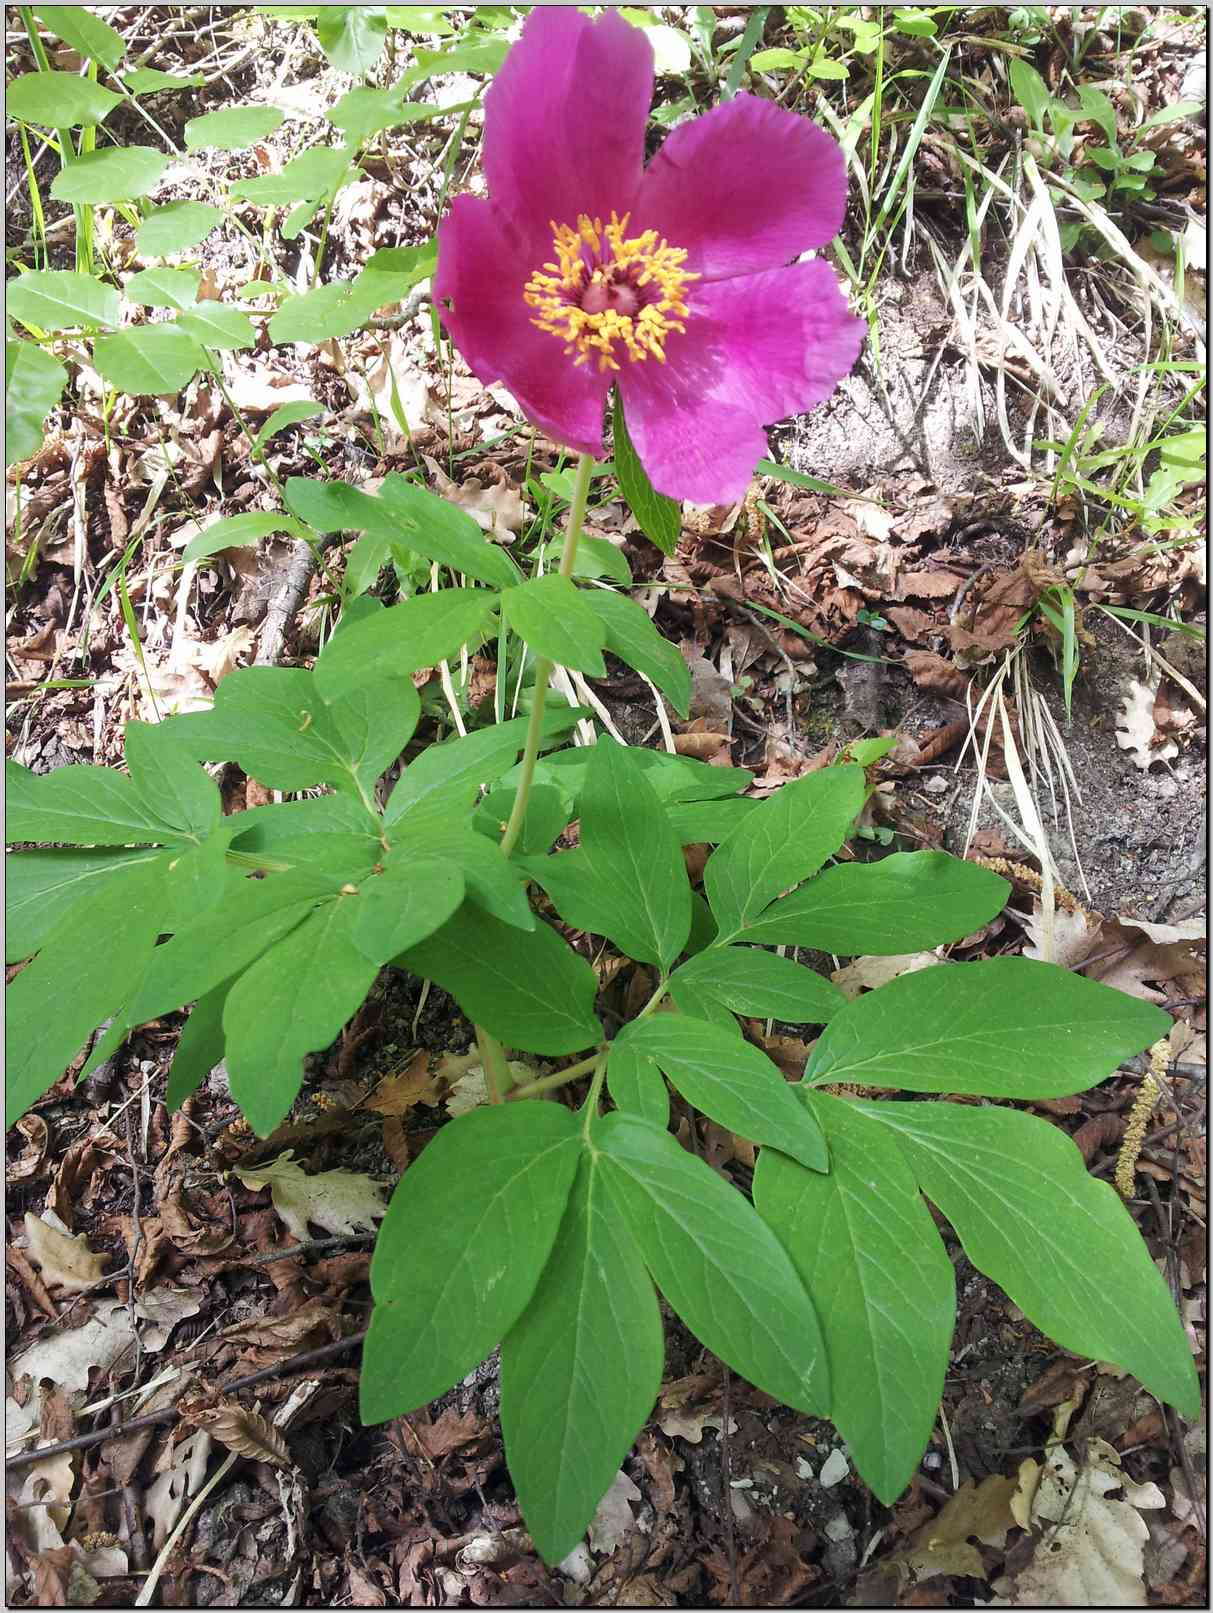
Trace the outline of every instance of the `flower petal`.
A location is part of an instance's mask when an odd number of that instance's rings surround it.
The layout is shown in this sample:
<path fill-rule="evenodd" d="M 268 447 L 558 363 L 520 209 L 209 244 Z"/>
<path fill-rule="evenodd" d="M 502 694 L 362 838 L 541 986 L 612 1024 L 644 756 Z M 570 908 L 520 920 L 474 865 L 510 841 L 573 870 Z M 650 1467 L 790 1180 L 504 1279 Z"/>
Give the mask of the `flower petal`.
<path fill-rule="evenodd" d="M 594 22 L 572 7 L 535 7 L 487 93 L 485 103 L 484 169 L 492 199 L 528 235 L 542 235 L 550 257 L 551 221 L 575 226 L 579 214 L 608 219 L 613 209 L 622 215 L 630 209 L 642 175 L 645 132 L 653 85 L 653 53 L 643 33 L 611 11 Z"/>
<path fill-rule="evenodd" d="M 629 433 L 654 488 L 672 497 L 704 503 L 726 503 L 745 495 L 756 463 L 768 450 L 763 426 L 809 409 L 827 397 L 856 361 L 867 325 L 850 314 L 832 269 L 818 260 L 694 288 L 686 334 L 667 342 L 665 365 L 649 361 L 625 365 L 619 376 Z"/>
<path fill-rule="evenodd" d="M 523 301 L 523 288 L 534 267 L 529 250 L 491 202 L 463 196 L 456 199 L 438 231 L 438 264 L 433 291 L 444 325 L 472 371 L 486 385 L 502 381 L 528 417 L 555 440 L 578 451 L 602 455 L 604 407 L 611 378 L 588 363 L 577 367 L 564 353 L 561 339 L 537 329 L 531 322 L 532 312 Z"/>
<path fill-rule="evenodd" d="M 670 244 L 688 250 L 687 268 L 712 281 L 786 265 L 807 249 L 824 245 L 838 233 L 844 218 L 847 186 L 845 161 L 837 141 L 807 119 L 752 95 L 743 94 L 673 131 L 647 169 L 637 200 L 634 223 L 639 228 L 657 228 Z"/>

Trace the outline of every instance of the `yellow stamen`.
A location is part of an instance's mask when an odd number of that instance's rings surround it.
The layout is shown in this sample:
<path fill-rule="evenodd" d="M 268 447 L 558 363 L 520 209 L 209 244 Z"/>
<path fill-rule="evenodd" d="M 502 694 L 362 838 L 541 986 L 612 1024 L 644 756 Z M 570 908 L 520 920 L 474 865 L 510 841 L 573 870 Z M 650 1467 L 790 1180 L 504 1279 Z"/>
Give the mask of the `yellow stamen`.
<path fill-rule="evenodd" d="M 666 360 L 665 344 L 670 334 L 686 330 L 681 321 L 688 313 L 686 287 L 700 277 L 682 268 L 688 252 L 670 245 L 653 229 L 628 239 L 625 234 L 630 215 L 612 215 L 609 224 L 579 214 L 576 227 L 552 222 L 555 261 L 546 263 L 525 283 L 524 302 L 538 313 L 531 323 L 566 342 L 565 353 L 580 365 L 595 357 L 599 370 L 619 370 L 616 343 L 630 361 Z M 631 313 L 610 305 L 611 299 L 625 300 L 630 292 L 637 304 Z M 586 262 L 585 248 L 592 254 L 593 264 Z"/>

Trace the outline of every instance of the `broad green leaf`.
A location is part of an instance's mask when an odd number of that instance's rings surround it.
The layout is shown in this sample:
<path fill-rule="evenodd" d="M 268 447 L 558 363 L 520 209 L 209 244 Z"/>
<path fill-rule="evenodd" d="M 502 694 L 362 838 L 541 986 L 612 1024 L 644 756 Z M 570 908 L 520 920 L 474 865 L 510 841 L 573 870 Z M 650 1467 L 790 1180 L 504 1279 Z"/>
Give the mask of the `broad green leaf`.
<path fill-rule="evenodd" d="M 194 338 L 178 324 L 163 323 L 132 328 L 95 340 L 93 356 L 94 366 L 104 379 L 120 391 L 137 395 L 174 395 L 201 370 L 210 366 L 207 356 Z"/>
<path fill-rule="evenodd" d="M 293 513 L 317 531 L 330 532 L 378 529 L 383 517 L 379 500 L 341 480 L 321 480 L 305 477 L 290 477 L 284 487 L 285 501 Z M 395 536 L 395 531 L 384 526 L 385 535 Z"/>
<path fill-rule="evenodd" d="M 511 767 L 524 746 L 529 718 L 517 718 L 440 745 L 432 745 L 407 766 L 388 800 L 383 820 L 388 827 L 407 818 L 410 829 L 429 824 L 444 826 L 471 808 L 482 786 L 493 783 Z M 582 708 L 559 708 L 544 713 L 543 734 L 545 741 L 553 743 L 575 725 Z"/>
<path fill-rule="evenodd" d="M 672 1084 L 693 1106 L 729 1130 L 756 1143 L 773 1146 L 814 1170 L 828 1170 L 828 1158 L 820 1127 L 798 1099 L 776 1065 L 757 1048 L 713 1024 L 678 1014 L 658 1014 L 626 1025 L 612 1045 L 626 1047 L 639 1056 L 652 1058 Z"/>
<path fill-rule="evenodd" d="M 450 113 L 450 108 L 443 109 L 432 103 L 405 102 L 397 86 L 391 89 L 377 89 L 360 86 L 349 91 L 326 113 L 326 117 L 342 132 L 348 143 L 362 143 L 384 130 Z"/>
<path fill-rule="evenodd" d="M 34 954 L 54 932 L 76 904 L 91 897 L 92 892 L 103 884 L 131 880 L 137 890 L 144 864 L 162 855 L 158 849 L 85 851 L 57 850 L 13 852 L 5 857 L 5 962 L 17 962 Z"/>
<path fill-rule="evenodd" d="M 625 1039 L 616 1038 L 611 1044 L 607 1067 L 607 1084 L 611 1098 L 618 1110 L 637 1116 L 663 1129 L 669 1124 L 669 1097 L 664 1078 L 653 1059 L 640 1052 Z"/>
<path fill-rule="evenodd" d="M 754 775 L 747 770 L 729 767 L 719 767 L 660 751 L 644 751 L 643 755 L 649 758 L 649 778 L 660 798 L 667 803 L 706 801 L 735 796 L 737 791 L 752 783 Z M 756 807 L 761 803 L 751 802 Z"/>
<path fill-rule="evenodd" d="M 1027 114 L 1030 122 L 1038 129 L 1043 129 L 1044 114 L 1053 104 L 1053 99 L 1044 80 L 1036 69 L 1023 59 L 1014 56 L 1009 60 L 1008 71 L 1011 88 L 1019 104 Z"/>
<path fill-rule="evenodd" d="M 864 770 L 854 765 L 828 767 L 787 784 L 750 814 L 708 859 L 704 874 L 705 890 L 723 940 L 744 933 L 766 906 L 783 891 L 814 874 L 842 844 L 864 801 Z"/>
<path fill-rule="evenodd" d="M 186 545 L 182 558 L 185 563 L 196 562 L 231 548 L 249 546 L 272 534 L 286 533 L 296 538 L 305 538 L 311 534 L 304 524 L 285 514 L 252 512 L 214 521 Z"/>
<path fill-rule="evenodd" d="M 671 990 L 684 983 L 704 989 L 731 1010 L 748 1015 L 776 1018 L 792 1024 L 824 1024 L 845 1006 L 847 1000 L 833 984 L 814 971 L 787 958 L 746 946 L 712 947 L 681 965 L 671 980 Z"/>
<path fill-rule="evenodd" d="M 1070 1352 L 1119 1365 L 1189 1418 L 1199 1415 L 1200 1395 L 1190 1346 L 1168 1290 L 1128 1212 L 1111 1186 L 1090 1176 L 1080 1153 L 1066 1133 L 1040 1118 L 1004 1108 L 928 1103 L 863 1103 L 862 1108 L 893 1131 L 922 1190 L 951 1222 L 972 1264 L 998 1284 L 1043 1332 Z"/>
<path fill-rule="evenodd" d="M 1001 911 L 1011 888 L 1005 880 L 985 869 L 940 852 L 896 853 L 873 863 L 847 863 L 827 868 L 799 889 L 772 904 L 746 927 L 745 940 L 801 946 L 839 955 L 894 955 L 931 948 L 970 935 Z"/>
<path fill-rule="evenodd" d="M 188 334 L 199 343 L 217 350 L 237 350 L 254 346 L 256 339 L 256 332 L 247 314 L 240 310 L 211 301 L 206 301 L 183 312 L 176 322 L 178 328 Z"/>
<path fill-rule="evenodd" d="M 663 1376 L 664 1336 L 656 1294 L 635 1240 L 607 1193 L 600 1163 L 588 1152 L 583 1155 L 552 1252 L 532 1298 L 503 1341 L 501 1357 L 501 1418 L 510 1471 L 531 1537 L 546 1562 L 559 1563 L 578 1543 L 652 1408 Z"/>
<path fill-rule="evenodd" d="M 1167 1033 L 1172 1021 L 1156 1007 L 1053 965 L 1016 956 L 908 973 L 855 1000 L 833 1017 L 811 1054 L 803 1079 L 811 1085 L 848 1083 L 925 1092 L 960 1093 L 1026 1100 L 1072 1095 L 1102 1080 L 1119 1064 Z"/>
<path fill-rule="evenodd" d="M 123 879 L 104 882 L 71 909 L 37 955 L 13 980 L 6 990 L 6 1119 L 11 1125 L 62 1075 L 91 1033 L 118 1009 L 140 974 L 156 940 L 163 906 L 163 884 L 169 854 L 160 854 Z"/>
<path fill-rule="evenodd" d="M 571 799 L 558 787 L 551 784 L 538 783 L 533 785 L 527 801 L 523 824 L 517 843 L 517 849 L 522 855 L 546 853 L 573 817 Z M 473 820 L 474 826 L 481 835 L 499 843 L 508 824 L 517 794 L 516 789 L 509 786 L 497 786 L 477 807 Z"/>
<path fill-rule="evenodd" d="M 104 285 L 92 276 L 64 270 L 44 270 L 26 273 L 7 283 L 5 288 L 7 312 L 13 318 L 47 331 L 57 331 L 70 328 L 92 329 L 99 326 L 118 325 L 121 315 L 119 292 L 114 287 Z"/>
<path fill-rule="evenodd" d="M 437 932 L 393 961 L 396 965 L 435 982 L 450 992 L 469 1019 L 481 1025 L 509 1047 L 552 1055 L 581 1051 L 601 1041 L 602 1028 L 593 1010 L 598 985 L 592 968 L 551 928 L 541 922 L 530 932 L 502 924 L 486 911 L 464 907 Z"/>
<path fill-rule="evenodd" d="M 577 1118 L 559 1104 L 525 1101 L 470 1111 L 442 1128 L 398 1184 L 379 1232 L 370 1269 L 374 1306 L 360 1373 L 360 1412 L 364 1424 L 378 1423 L 422 1407 L 464 1377 L 496 1347 L 527 1306 L 552 1251 L 580 1156 Z"/>
<path fill-rule="evenodd" d="M 18 463 L 31 457 L 41 449 L 44 441 L 44 424 L 47 414 L 59 401 L 68 377 L 65 366 L 31 341 L 7 341 L 5 349 L 5 409 L 6 425 L 5 442 L 6 464 Z"/>
<path fill-rule="evenodd" d="M 616 1205 L 628 1223 L 653 1276 L 669 1303 L 700 1341 L 748 1381 L 798 1410 L 820 1416 L 829 1414 L 829 1368 L 814 1307 L 785 1250 L 749 1202 L 665 1131 L 633 1116 L 615 1112 L 591 1128 L 591 1146 L 600 1151 L 606 1180 Z"/>
<path fill-rule="evenodd" d="M 88 79 L 66 71 L 47 70 L 24 74 L 10 80 L 5 89 L 5 109 L 9 117 L 49 128 L 91 126 L 101 123 L 121 100 L 121 96 Z"/>
<path fill-rule="evenodd" d="M 605 649 L 646 677 L 668 698 L 679 716 L 685 719 L 689 713 L 690 690 L 690 672 L 677 647 L 662 637 L 642 607 L 633 600 L 607 590 L 594 588 L 582 591 L 580 597 L 596 615 L 606 634 Z"/>
<path fill-rule="evenodd" d="M 198 271 L 173 268 L 157 267 L 136 273 L 129 278 L 123 289 L 126 300 L 142 306 L 170 308 L 179 311 L 196 303 L 201 276 Z"/>
<path fill-rule="evenodd" d="M 418 49 L 415 53 L 415 65 L 406 72 L 400 81 L 401 86 L 410 88 L 433 77 L 453 73 L 461 73 L 491 76 L 498 72 L 504 62 L 509 46 L 505 38 L 497 38 L 481 43 L 458 44 L 443 51 L 434 52 Z"/>
<path fill-rule="evenodd" d="M 1078 86 L 1079 101 L 1085 118 L 1096 123 L 1110 144 L 1115 148 L 1117 136 L 1117 118 L 1115 108 L 1106 94 L 1091 84 L 1084 83 Z"/>
<path fill-rule="evenodd" d="M 333 638 L 316 664 L 315 677 L 325 700 L 335 700 L 373 677 L 401 677 L 454 656 L 466 642 L 478 636 L 499 599 L 492 591 L 464 588 L 417 595 L 355 624 Z"/>
<path fill-rule="evenodd" d="M 621 491 L 638 524 L 647 537 L 666 555 L 674 554 L 681 532 L 681 507 L 679 503 L 654 489 L 632 443 L 626 424 L 621 394 L 617 390 L 613 413 L 613 456 Z"/>
<path fill-rule="evenodd" d="M 371 863 L 378 860 L 373 851 L 379 846 L 380 820 L 363 802 L 352 796 L 329 795 L 273 804 L 247 810 L 239 814 L 236 821 L 237 832 L 233 847 L 243 852 L 274 854 L 283 844 L 305 842 L 310 837 L 318 837 L 321 844 L 333 833 L 361 835 L 365 838 Z"/>
<path fill-rule="evenodd" d="M 579 537 L 572 572 L 573 577 L 586 578 L 605 577 L 623 587 L 631 586 L 633 579 L 631 568 L 622 549 L 606 539 L 590 537 L 583 533 Z M 546 552 L 546 561 L 554 568 L 559 564 L 565 548 L 564 539 L 554 541 Z"/>
<path fill-rule="evenodd" d="M 231 197 L 258 205 L 287 205 L 299 202 L 316 200 L 334 192 L 351 168 L 350 152 L 343 148 L 314 147 L 288 162 L 280 174 L 263 176 L 242 181 L 231 188 Z"/>
<path fill-rule="evenodd" d="M 200 243 L 224 217 L 222 209 L 199 202 L 178 201 L 169 203 L 151 210 L 145 217 L 136 233 L 135 244 L 140 257 L 162 257 L 184 251 Z"/>
<path fill-rule="evenodd" d="M 528 902 L 525 878 L 521 869 L 514 861 L 503 856 L 495 842 L 456 821 L 443 824 L 433 822 L 414 828 L 410 819 L 404 819 L 391 830 L 391 851 L 385 860 L 389 872 L 398 861 L 406 863 L 417 857 L 437 857 L 456 864 L 462 872 L 468 899 L 506 924 L 519 929 L 534 930 L 537 922 Z"/>
<path fill-rule="evenodd" d="M 49 187 L 52 199 L 62 202 L 94 205 L 137 199 L 147 195 L 154 189 L 169 161 L 167 154 L 145 146 L 124 146 L 84 154 L 75 158 L 69 166 L 60 169 Z"/>
<path fill-rule="evenodd" d="M 736 1038 L 742 1036 L 741 1028 L 736 1017 L 719 998 L 693 982 L 684 981 L 677 971 L 668 984 L 670 999 L 677 1012 L 693 1020 L 700 1020 L 720 1028 Z"/>
<path fill-rule="evenodd" d="M 382 52 L 386 36 L 387 22 L 385 7 L 359 4 L 343 6 L 324 5 L 317 15 L 315 26 L 318 40 L 331 65 L 342 72 L 361 78 L 375 64 Z"/>
<path fill-rule="evenodd" d="M 385 477 L 377 499 L 387 513 L 390 527 L 398 541 L 427 558 L 501 589 L 518 583 L 518 567 L 503 549 L 489 541 L 472 517 L 456 506 L 393 472 Z"/>
<path fill-rule="evenodd" d="M 504 590 L 501 596 L 502 614 L 510 628 L 540 656 L 595 677 L 604 677 L 606 671 L 601 652 L 606 639 L 605 629 L 576 586 L 558 573 L 550 573 Z"/>
<path fill-rule="evenodd" d="M 174 729 L 198 760 L 233 760 L 265 786 L 294 792 L 321 783 L 368 792 L 376 779 L 399 755 L 416 727 L 420 712 L 420 698 L 408 677 L 374 678 L 370 670 L 348 695 L 326 704 L 312 673 L 296 668 L 255 667 L 236 670 L 218 684 L 212 711 L 186 714 L 173 720 Z"/>
<path fill-rule="evenodd" d="M 286 297 L 269 321 L 269 332 L 274 343 L 301 342 L 314 344 L 347 336 L 360 329 L 389 298 L 381 298 L 360 281 L 360 277 L 351 281 L 332 282 L 296 296 Z"/>
<path fill-rule="evenodd" d="M 225 822 L 194 844 L 187 844 L 173 849 L 166 871 L 165 907 L 160 926 L 164 931 L 173 931 L 213 910 L 222 899 L 228 868 L 226 860 L 235 825 Z"/>
<path fill-rule="evenodd" d="M 150 813 L 131 778 L 115 770 L 81 764 L 66 766 L 38 776 L 18 764 L 5 760 L 6 834 L 9 841 L 24 841 L 118 846 L 178 839 L 156 814 Z"/>
<path fill-rule="evenodd" d="M 760 806 L 761 802 L 749 797 L 732 797 L 714 801 L 675 802 L 668 806 L 667 815 L 682 845 L 701 844 L 719 844 L 735 831 L 749 814 Z"/>
<path fill-rule="evenodd" d="M 254 436 L 254 446 L 261 448 L 274 437 L 307 419 L 323 415 L 327 412 L 321 403 L 299 400 L 284 405 L 271 414 Z"/>
<path fill-rule="evenodd" d="M 384 875 L 367 880 L 359 891 L 351 931 L 354 946 L 376 966 L 387 962 L 396 954 L 424 940 L 451 917 L 463 901 L 465 887 L 462 872 L 453 862 L 433 857 L 416 857 L 385 869 Z"/>
<path fill-rule="evenodd" d="M 433 273 L 437 260 L 437 245 L 435 236 L 417 245 L 380 248 L 372 253 L 357 279 L 378 297 L 378 306 L 403 300 L 416 285 Z"/>
<path fill-rule="evenodd" d="M 811 1173 L 772 1149 L 761 1150 L 753 1181 L 754 1204 L 786 1248 L 816 1306 L 824 1331 L 834 1390 L 831 1417 L 845 1439 L 863 1478 L 885 1504 L 892 1505 L 911 1479 L 929 1439 L 941 1401 L 955 1311 L 955 1285 L 951 1262 L 900 1147 L 856 1104 L 813 1093 L 810 1106 L 824 1129 L 830 1153 L 830 1173 Z"/>
<path fill-rule="evenodd" d="M 99 63 L 112 72 L 124 57 L 126 47 L 122 36 L 104 20 L 92 14 L 85 7 L 64 5 L 46 5 L 35 8 L 35 14 L 51 32 L 83 56 Z"/>
<path fill-rule="evenodd" d="M 276 107 L 262 105 L 225 108 L 196 117 L 185 124 L 184 138 L 186 149 L 190 151 L 213 149 L 228 151 L 242 150 L 267 137 L 280 127 L 286 115 Z"/>
<path fill-rule="evenodd" d="M 226 981 L 203 997 L 195 1004 L 180 1035 L 169 1072 L 164 1102 L 167 1108 L 174 1113 L 194 1093 L 224 1056 L 224 1042 L 222 1016 L 230 981 Z"/>
<path fill-rule="evenodd" d="M 220 822 L 222 807 L 217 784 L 179 745 L 174 728 L 134 721 L 124 727 L 124 746 L 127 763 L 138 795 L 150 815 L 164 822 L 168 838 L 183 836 L 200 839 L 210 835 Z"/>
<path fill-rule="evenodd" d="M 144 67 L 126 71 L 121 75 L 124 83 L 133 95 L 146 95 L 160 92 L 202 87 L 206 83 L 205 75 L 198 73 L 181 75 Z"/>
<path fill-rule="evenodd" d="M 593 751 L 581 796 L 580 854 L 592 877 L 611 893 L 610 923 L 597 931 L 606 934 L 629 958 L 668 969 L 685 944 L 690 927 L 690 886 L 678 839 L 665 818 L 663 808 L 629 749 L 601 739 Z"/>
<path fill-rule="evenodd" d="M 228 993 L 222 1014 L 231 1093 L 256 1133 L 265 1137 L 286 1117 L 298 1094 L 302 1081 L 304 1056 L 329 1046 L 363 1002 L 379 970 L 354 945 L 350 933 L 357 904 L 353 897 L 343 897 L 320 908 L 249 967 Z"/>

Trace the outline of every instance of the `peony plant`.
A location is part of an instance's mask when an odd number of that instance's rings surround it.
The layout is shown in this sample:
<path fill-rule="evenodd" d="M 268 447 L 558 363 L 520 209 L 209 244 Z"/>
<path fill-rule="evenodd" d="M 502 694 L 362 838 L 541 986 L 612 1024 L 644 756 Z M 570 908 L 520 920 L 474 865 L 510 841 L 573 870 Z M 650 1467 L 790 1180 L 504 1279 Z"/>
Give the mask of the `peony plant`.
<path fill-rule="evenodd" d="M 853 1001 L 786 950 L 881 955 L 937 947 L 969 935 L 1000 912 L 1008 886 L 990 871 L 935 852 L 896 853 L 874 864 L 837 860 L 870 791 L 871 745 L 757 803 L 740 795 L 752 775 L 612 742 L 563 746 L 580 713 L 545 704 L 553 664 L 603 676 L 606 650 L 648 676 L 685 717 L 687 666 L 627 594 L 573 580 L 592 464 L 601 454 L 608 391 L 654 489 L 673 498 L 728 499 L 744 492 L 769 421 L 822 400 L 855 360 L 862 334 L 824 260 L 790 261 L 840 228 L 846 194 L 842 155 L 828 135 L 782 109 L 745 95 L 682 127 L 642 166 L 653 65 L 643 31 L 550 6 L 533 12 L 486 98 L 486 199 L 458 198 L 441 230 L 436 288 L 447 328 L 478 377 L 506 383 L 535 424 L 580 455 L 560 571 L 529 578 L 463 514 L 395 474 L 373 496 L 340 482 L 288 481 L 284 497 L 308 531 L 354 530 L 422 557 L 460 581 L 391 606 L 355 599 L 312 669 L 255 667 L 225 677 L 210 710 L 125 729 L 127 770 L 68 766 L 38 777 L 8 762 L 9 903 L 8 1100 L 13 1121 L 83 1056 L 85 1077 L 139 1025 L 190 1005 L 165 1094 L 178 1107 L 222 1061 L 232 1094 L 259 1135 L 272 1135 L 301 1093 L 307 1056 L 330 1046 L 386 967 L 439 984 L 475 1024 L 490 1102 L 445 1125 L 398 1184 L 372 1259 L 374 1308 L 361 1371 L 361 1415 L 370 1424 L 406 1414 L 449 1390 L 498 1347 L 507 1460 L 535 1546 L 553 1563 L 574 1549 L 651 1410 L 663 1375 L 661 1295 L 711 1352 L 799 1414 L 833 1420 L 878 1499 L 892 1503 L 912 1478 L 937 1418 L 955 1310 L 953 1267 L 924 1197 L 944 1214 L 972 1262 L 1067 1350 L 1119 1365 L 1189 1415 L 1199 1407 L 1190 1349 L 1167 1290 L 1123 1205 L 1059 1129 L 1007 1105 L 1088 1088 L 1168 1030 L 1160 1010 L 1046 963 L 1006 957 L 907 974 Z M 385 800 L 376 785 L 414 738 L 422 712 L 412 673 L 511 635 L 537 657 L 527 714 L 417 749 Z M 751 1197 L 671 1134 L 671 1088 L 683 1105 L 759 1148 Z M 790 1084 L 738 1018 L 773 1018 L 817 1029 L 802 1080 Z M 227 817 L 203 763 L 220 760 L 298 798 Z M 568 938 L 580 931 L 623 960 L 607 983 Z M 713 846 L 697 890 L 682 848 Z M 553 850 L 575 822 L 577 846 Z"/>

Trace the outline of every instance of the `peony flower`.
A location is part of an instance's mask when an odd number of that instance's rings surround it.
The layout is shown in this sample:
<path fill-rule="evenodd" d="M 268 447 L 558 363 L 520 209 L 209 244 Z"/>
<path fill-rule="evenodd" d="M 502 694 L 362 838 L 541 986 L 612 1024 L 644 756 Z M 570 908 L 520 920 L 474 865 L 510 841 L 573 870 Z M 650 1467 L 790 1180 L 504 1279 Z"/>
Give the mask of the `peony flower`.
<path fill-rule="evenodd" d="M 846 192 L 845 161 L 835 140 L 807 120 L 758 97 L 741 95 L 673 131 L 647 168 L 643 161 L 653 77 L 652 50 L 644 34 L 611 11 L 593 21 L 571 6 L 535 8 L 485 97 L 484 153 L 489 198 L 458 197 L 440 228 L 435 294 L 450 335 L 479 380 L 505 384 L 529 418 L 555 439 L 580 452 L 603 455 L 604 406 L 612 383 L 619 388 L 632 441 L 654 487 L 670 496 L 714 504 L 740 498 L 767 447 L 764 426 L 823 401 L 854 364 L 866 326 L 851 314 L 828 263 L 792 259 L 831 240 L 843 223 Z"/>

